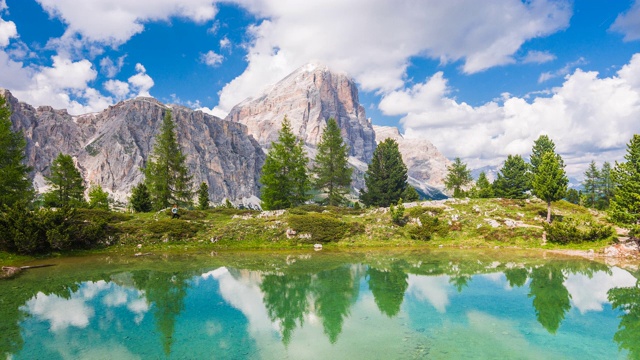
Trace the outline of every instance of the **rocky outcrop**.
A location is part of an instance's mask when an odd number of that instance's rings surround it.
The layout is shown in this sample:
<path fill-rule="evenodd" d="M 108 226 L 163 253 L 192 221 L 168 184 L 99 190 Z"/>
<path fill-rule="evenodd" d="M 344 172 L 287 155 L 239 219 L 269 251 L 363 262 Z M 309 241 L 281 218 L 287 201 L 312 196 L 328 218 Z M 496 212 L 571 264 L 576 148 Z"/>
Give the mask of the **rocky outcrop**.
<path fill-rule="evenodd" d="M 2 92 L 13 112 L 11 119 L 15 129 L 23 131 L 27 141 L 26 155 L 28 164 L 33 167 L 33 175 L 36 188 L 42 189 L 45 184 L 43 175 L 48 174 L 50 164 L 60 152 L 72 155 L 88 184 L 99 184 L 119 201 L 125 201 L 132 187 L 144 179 L 141 170 L 150 154 L 163 117 L 167 110 L 171 109 L 177 126 L 178 140 L 187 158 L 187 164 L 193 176 L 194 189 L 202 182 L 208 182 L 211 200 L 220 201 L 227 197 L 232 200 L 250 197 L 259 193 L 258 181 L 261 167 L 264 162 L 264 153 L 258 144 L 247 132 L 247 128 L 243 125 L 226 121 L 204 113 L 175 105 L 167 106 L 151 98 L 138 98 L 121 102 L 101 112 L 72 117 L 64 110 L 55 110 L 50 107 L 35 108 L 19 101 L 6 90 Z"/>
<path fill-rule="evenodd" d="M 398 147 L 404 162 L 408 169 L 409 182 L 430 197 L 435 198 L 443 197 L 441 191 L 444 187 L 444 180 L 447 174 L 447 168 L 451 163 L 433 144 L 426 140 L 418 139 L 405 139 L 399 132 L 398 127 L 378 126 L 373 125 L 377 143 L 381 142 L 388 138 L 394 139 L 398 143 Z"/>
<path fill-rule="evenodd" d="M 362 162 L 369 163 L 376 145 L 374 132 L 371 123 L 366 117 L 365 110 L 359 103 L 357 86 L 346 74 L 332 72 L 325 66 L 309 64 L 299 69 L 268 89 L 261 95 L 255 98 L 250 98 L 237 105 L 231 110 L 226 119 L 246 125 L 250 134 L 254 136 L 263 148 L 270 148 L 271 142 L 276 141 L 284 116 L 288 118 L 296 135 L 303 139 L 306 145 L 313 149 L 319 142 L 328 118 L 334 118 L 341 129 L 344 141 L 349 145 L 350 156 Z"/>

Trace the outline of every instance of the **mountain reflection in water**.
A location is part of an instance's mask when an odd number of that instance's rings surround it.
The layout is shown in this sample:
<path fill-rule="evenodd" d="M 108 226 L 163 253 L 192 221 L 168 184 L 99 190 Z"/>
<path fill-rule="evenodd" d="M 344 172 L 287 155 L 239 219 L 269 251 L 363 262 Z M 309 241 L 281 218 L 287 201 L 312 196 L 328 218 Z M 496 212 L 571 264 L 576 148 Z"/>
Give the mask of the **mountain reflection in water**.
<path fill-rule="evenodd" d="M 431 357 L 510 358 L 640 358 L 640 289 L 636 273 L 590 261 L 561 258 L 546 259 L 487 252 L 411 252 L 384 254 L 364 253 L 269 254 L 222 254 L 216 257 L 182 256 L 139 259 L 92 258 L 63 261 L 56 267 L 28 272 L 14 279 L 0 281 L 0 353 L 11 359 L 56 358 L 212 358 L 410 358 Z"/>

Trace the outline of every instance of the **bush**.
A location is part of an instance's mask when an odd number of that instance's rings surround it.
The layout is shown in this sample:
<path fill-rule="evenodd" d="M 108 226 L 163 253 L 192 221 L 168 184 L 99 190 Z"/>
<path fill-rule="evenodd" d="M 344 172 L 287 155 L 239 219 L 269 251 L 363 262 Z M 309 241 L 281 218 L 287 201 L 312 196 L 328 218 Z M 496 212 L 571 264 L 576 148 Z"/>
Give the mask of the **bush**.
<path fill-rule="evenodd" d="M 424 214 L 427 214 L 431 216 L 437 216 L 443 213 L 445 211 L 441 208 L 435 207 L 426 207 L 417 206 L 410 208 L 406 211 L 410 217 L 417 218 Z"/>
<path fill-rule="evenodd" d="M 434 235 L 446 236 L 449 230 L 447 224 L 436 217 L 426 214 L 419 216 L 420 224 L 411 227 L 408 232 L 410 237 L 415 240 L 419 240 L 428 241 L 432 239 Z"/>
<path fill-rule="evenodd" d="M 103 221 L 107 223 L 115 223 L 129 220 L 133 219 L 133 216 L 129 214 L 119 212 L 109 211 L 101 209 L 76 209 L 76 215 L 79 220 L 88 221 Z"/>
<path fill-rule="evenodd" d="M 289 226 L 299 234 L 306 233 L 311 234 L 311 241 L 323 243 L 334 241 L 338 241 L 344 237 L 349 230 L 360 231 L 356 227 L 352 227 L 348 224 L 330 215 L 313 213 L 309 213 L 304 215 L 297 215 L 295 214 L 289 215 L 288 220 Z"/>
<path fill-rule="evenodd" d="M 191 238 L 195 236 L 199 230 L 200 230 L 204 227 L 200 224 L 183 221 L 177 221 L 170 219 L 166 219 L 164 220 L 155 221 L 147 223 L 144 228 L 150 232 L 154 238 L 159 239 L 166 236 L 172 239 L 182 239 Z"/>
<path fill-rule="evenodd" d="M 404 217 L 405 207 L 403 206 L 402 199 L 399 199 L 396 208 L 392 205 L 390 206 L 390 210 L 389 210 L 391 217 L 393 223 L 397 225 L 404 225 Z"/>
<path fill-rule="evenodd" d="M 70 208 L 61 208 L 56 210 L 44 209 L 30 210 L 25 203 L 19 203 L 10 208 L 6 208 L 0 214 L 0 249 L 25 254 L 43 253 L 55 250 L 66 250 L 82 248 L 88 248 L 97 244 L 108 235 L 107 221 L 100 219 L 87 220 L 78 215 L 77 210 Z"/>
<path fill-rule="evenodd" d="M 549 242 L 561 244 L 591 242 L 608 238 L 614 234 L 613 228 L 609 226 L 598 224 L 593 224 L 567 217 L 560 220 L 555 221 L 551 224 L 542 224 L 547 234 L 547 239 Z"/>

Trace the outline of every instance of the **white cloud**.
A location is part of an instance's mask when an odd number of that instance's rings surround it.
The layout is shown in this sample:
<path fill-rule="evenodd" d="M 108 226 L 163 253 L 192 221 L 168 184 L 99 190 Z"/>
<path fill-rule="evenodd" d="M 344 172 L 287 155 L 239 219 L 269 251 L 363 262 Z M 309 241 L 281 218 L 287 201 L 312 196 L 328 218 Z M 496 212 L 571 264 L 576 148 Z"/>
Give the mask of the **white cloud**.
<path fill-rule="evenodd" d="M 542 83 L 554 78 L 566 76 L 579 66 L 588 63 L 582 56 L 575 61 L 568 63 L 563 67 L 555 71 L 551 72 L 544 72 L 539 76 L 538 83 Z"/>
<path fill-rule="evenodd" d="M 228 48 L 231 46 L 231 42 L 225 35 L 219 42 L 220 47 L 221 49 Z"/>
<path fill-rule="evenodd" d="M 547 51 L 528 51 L 528 52 L 522 60 L 523 63 L 539 63 L 539 64 L 548 62 L 552 61 L 556 59 L 555 55 L 550 53 Z"/>
<path fill-rule="evenodd" d="M 624 36 L 623 40 L 626 41 L 640 40 L 640 1 L 636 0 L 628 11 L 624 13 L 619 14 L 615 21 L 610 28 L 611 31 L 622 33 Z"/>
<path fill-rule="evenodd" d="M 130 77 L 128 81 L 131 86 L 132 90 L 137 92 L 137 96 L 144 96 L 149 97 L 151 96 L 149 92 L 150 88 L 154 86 L 154 81 L 150 76 L 146 74 L 146 68 L 141 64 L 137 62 L 135 68 L 138 73 Z"/>
<path fill-rule="evenodd" d="M 15 23 L 11 21 L 6 21 L 0 18 L 0 48 L 6 47 L 9 43 L 10 39 L 18 37 L 17 29 Z"/>
<path fill-rule="evenodd" d="M 244 73 L 227 85 L 220 94 L 219 110 L 226 111 L 245 98 L 257 94 L 264 86 L 276 82 L 296 68 L 314 60 L 325 64 L 338 71 L 345 71 L 355 77 L 362 89 L 390 91 L 402 86 L 406 68 L 412 56 L 420 56 L 438 59 L 443 62 L 463 61 L 462 72 L 473 73 L 495 66 L 514 63 L 513 56 L 528 39 L 545 36 L 568 26 L 571 10 L 569 2 L 544 0 L 521 1 L 517 0 L 500 0 L 488 2 L 469 0 L 445 1 L 436 0 L 414 1 L 359 0 L 351 1 L 243 0 L 236 0 L 239 4 L 264 21 L 248 30 L 253 39 L 248 47 L 248 66 Z"/>
<path fill-rule="evenodd" d="M 134 35 L 143 31 L 145 22 L 156 21 L 166 21 L 173 17 L 181 17 L 201 23 L 213 19 L 218 11 L 213 0 L 192 0 L 188 1 L 172 0 L 99 0 L 87 1 L 65 0 L 37 0 L 43 8 L 51 17 L 59 19 L 68 26 L 62 38 L 62 42 L 71 41 L 77 35 L 81 37 L 83 43 L 97 42 L 106 45 L 117 46 L 126 42 Z"/>
<path fill-rule="evenodd" d="M 104 83 L 104 88 L 112 94 L 114 95 L 117 100 L 121 100 L 125 99 L 130 92 L 129 83 L 118 80 L 111 79 Z"/>
<path fill-rule="evenodd" d="M 494 101 L 475 107 L 452 98 L 443 73 L 437 73 L 429 79 L 410 88 L 395 91 L 383 97 L 379 106 L 383 113 L 391 115 L 405 115 L 401 120 L 407 138 L 421 138 L 428 139 L 449 158 L 460 157 L 473 168 L 489 165 L 497 166 L 510 154 L 528 155 L 534 140 L 541 134 L 547 134 L 555 141 L 557 150 L 564 157 L 568 173 L 573 176 L 580 175 L 592 159 L 598 162 L 620 159 L 630 138 L 638 131 L 637 120 L 640 116 L 640 54 L 636 54 L 614 77 L 598 78 L 598 73 L 578 70 L 567 76 L 562 86 L 551 89 L 551 96 L 535 97 L 529 101 L 524 98 L 506 97 L 501 104 Z"/>
<path fill-rule="evenodd" d="M 100 61 L 101 73 L 105 75 L 106 77 L 111 78 L 115 77 L 119 73 L 122 68 L 124 64 L 124 60 L 126 57 L 126 55 L 122 55 L 124 56 L 119 57 L 115 62 L 108 56 L 104 58 Z"/>
<path fill-rule="evenodd" d="M 93 308 L 88 306 L 83 298 L 79 297 L 74 293 L 70 299 L 62 298 L 56 295 L 49 295 L 39 292 L 36 296 L 28 301 L 21 309 L 41 320 L 50 322 L 50 329 L 54 332 L 65 329 L 70 326 L 84 328 L 89 324 L 89 320 L 94 314 Z"/>
<path fill-rule="evenodd" d="M 222 55 L 218 54 L 211 50 L 206 53 L 200 55 L 200 61 L 211 67 L 216 67 L 220 65 L 223 61 L 224 57 Z"/>
<path fill-rule="evenodd" d="M 418 276 L 410 274 L 407 279 L 408 283 L 407 294 L 413 296 L 417 299 L 423 301 L 428 301 L 439 313 L 446 313 L 446 307 L 450 304 L 449 297 L 452 290 L 449 280 L 449 276 Z"/>

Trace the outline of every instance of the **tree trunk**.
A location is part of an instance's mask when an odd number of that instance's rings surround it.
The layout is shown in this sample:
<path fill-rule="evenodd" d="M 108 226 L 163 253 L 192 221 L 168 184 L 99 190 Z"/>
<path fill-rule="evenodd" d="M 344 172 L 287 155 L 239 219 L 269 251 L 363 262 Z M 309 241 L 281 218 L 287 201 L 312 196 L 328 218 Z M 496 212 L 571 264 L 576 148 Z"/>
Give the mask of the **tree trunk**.
<path fill-rule="evenodd" d="M 551 224 L 551 202 L 547 202 L 547 223 Z"/>

